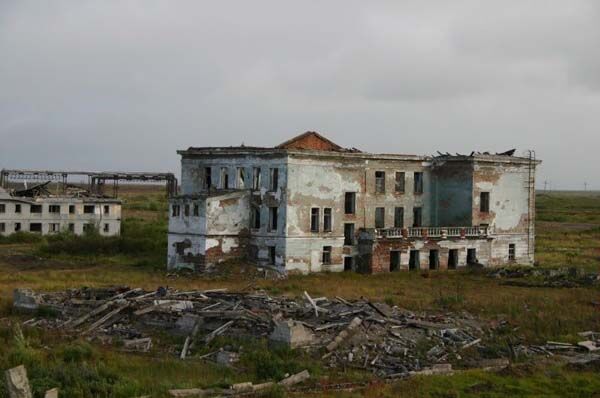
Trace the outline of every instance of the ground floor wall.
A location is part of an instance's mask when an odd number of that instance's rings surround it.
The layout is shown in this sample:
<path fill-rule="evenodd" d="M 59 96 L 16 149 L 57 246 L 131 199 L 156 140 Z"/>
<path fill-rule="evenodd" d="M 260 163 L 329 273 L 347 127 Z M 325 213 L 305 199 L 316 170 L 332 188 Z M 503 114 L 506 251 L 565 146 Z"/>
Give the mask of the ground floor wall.
<path fill-rule="evenodd" d="M 229 260 L 246 258 L 248 247 L 248 238 L 237 235 L 206 235 L 174 233 L 168 233 L 168 241 L 167 264 L 168 269 L 185 268 L 201 271 L 210 266 Z"/>
<path fill-rule="evenodd" d="M 528 253 L 527 235 L 504 235 L 499 237 L 474 238 L 443 240 L 428 240 L 392 238 L 386 239 L 363 239 L 359 241 L 358 252 L 356 259 L 356 271 L 366 273 L 377 273 L 416 269 L 452 269 L 464 267 L 470 264 L 478 264 L 486 267 L 513 264 L 533 264 L 533 253 Z"/>

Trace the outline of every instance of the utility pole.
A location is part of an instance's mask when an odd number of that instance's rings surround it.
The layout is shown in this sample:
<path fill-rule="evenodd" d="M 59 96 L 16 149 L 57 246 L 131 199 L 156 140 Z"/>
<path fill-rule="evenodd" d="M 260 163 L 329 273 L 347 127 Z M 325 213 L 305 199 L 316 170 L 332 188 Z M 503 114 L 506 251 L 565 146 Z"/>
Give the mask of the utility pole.
<path fill-rule="evenodd" d="M 584 182 L 584 191 L 587 191 L 587 187 L 588 183 L 586 182 Z"/>
<path fill-rule="evenodd" d="M 544 192 L 548 191 L 547 190 L 548 182 L 546 179 L 544 182 Z"/>

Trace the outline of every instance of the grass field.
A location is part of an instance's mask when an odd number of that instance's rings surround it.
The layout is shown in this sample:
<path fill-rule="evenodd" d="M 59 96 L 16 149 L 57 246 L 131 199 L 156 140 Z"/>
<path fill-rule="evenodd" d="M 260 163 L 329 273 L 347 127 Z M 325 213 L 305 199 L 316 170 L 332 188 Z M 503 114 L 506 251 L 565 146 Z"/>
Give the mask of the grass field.
<path fill-rule="evenodd" d="M 166 285 L 183 289 L 221 288 L 242 289 L 249 283 L 245 273 L 233 272 L 226 276 L 168 276 L 164 268 L 166 245 L 166 202 L 162 191 L 141 186 L 124 191 L 123 232 L 121 237 L 110 240 L 64 237 L 41 239 L 26 235 L 0 240 L 0 370 L 25 362 L 38 397 L 43 389 L 59 386 L 67 397 L 133 397 L 149 394 L 153 397 L 164 397 L 167 389 L 221 385 L 242 381 L 265 381 L 287 371 L 308 368 L 321 380 L 366 380 L 371 375 L 328 371 L 298 352 L 268 350 L 258 342 L 243 356 L 241 369 L 233 371 L 192 359 L 184 362 L 158 349 L 147 355 L 122 353 L 114 348 L 78 340 L 67 341 L 63 338 L 41 330 L 25 329 L 22 336 L 15 325 L 23 318 L 11 312 L 11 295 L 14 287 L 29 287 L 40 290 L 59 290 L 73 287 L 123 284 L 150 289 Z M 600 289 L 593 287 L 563 289 L 504 286 L 497 280 L 476 272 L 434 272 L 426 273 L 396 273 L 391 275 L 323 274 L 291 277 L 277 281 L 258 279 L 253 284 L 274 294 L 298 296 L 306 289 L 313 296 L 369 297 L 412 310 L 455 311 L 465 310 L 489 320 L 506 320 L 515 332 L 497 339 L 498 350 L 504 349 L 509 339 L 534 343 L 548 340 L 575 341 L 577 332 L 588 330 L 600 331 L 600 309 L 592 303 L 600 300 Z M 498 374 L 470 371 L 444 377 L 416 378 L 388 385 L 380 384 L 363 391 L 331 393 L 325 396 L 348 397 L 412 397 L 589 396 L 600 396 L 600 378 L 597 370 L 572 370 L 551 359 L 538 363 L 520 363 Z M 573 266 L 595 271 L 600 270 L 600 193 L 555 192 L 538 194 L 537 233 L 537 261 L 539 267 Z M 270 396 L 282 396 L 283 392 L 274 390 Z M 171 338 L 157 335 L 158 340 Z M 4 392 L 0 386 L 0 398 Z"/>

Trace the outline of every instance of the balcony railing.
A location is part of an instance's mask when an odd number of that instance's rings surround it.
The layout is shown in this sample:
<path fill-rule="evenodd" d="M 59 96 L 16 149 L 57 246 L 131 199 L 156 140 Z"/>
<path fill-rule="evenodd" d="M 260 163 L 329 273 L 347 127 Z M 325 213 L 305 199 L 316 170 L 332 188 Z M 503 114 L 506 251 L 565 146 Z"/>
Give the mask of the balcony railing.
<path fill-rule="evenodd" d="M 399 228 L 375 229 L 375 234 L 377 237 L 392 238 L 439 238 L 443 239 L 448 238 L 486 237 L 489 233 L 489 227 L 483 226 L 471 226 L 467 227 L 421 227 Z"/>

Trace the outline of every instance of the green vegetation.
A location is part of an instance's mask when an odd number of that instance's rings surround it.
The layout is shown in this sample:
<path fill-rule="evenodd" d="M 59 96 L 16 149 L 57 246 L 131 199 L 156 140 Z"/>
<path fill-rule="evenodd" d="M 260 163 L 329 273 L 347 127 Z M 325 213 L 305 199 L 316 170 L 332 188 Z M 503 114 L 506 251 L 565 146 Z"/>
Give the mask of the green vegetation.
<path fill-rule="evenodd" d="M 121 353 L 119 346 L 69 339 L 44 330 L 14 327 L 27 317 L 12 313 L 11 297 L 14 287 L 29 287 L 39 290 L 62 290 L 73 287 L 125 284 L 150 289 L 166 285 L 180 289 L 226 288 L 240 290 L 248 286 L 250 274 L 241 263 L 221 274 L 209 277 L 196 275 L 174 278 L 165 272 L 167 207 L 163 191 L 127 187 L 122 190 L 124 201 L 122 234 L 118 237 L 104 238 L 94 233 L 80 237 L 64 234 L 50 237 L 21 233 L 0 240 L 0 370 L 23 363 L 27 368 L 37 397 L 47 388 L 59 386 L 64 397 L 133 397 L 147 394 L 163 398 L 169 388 L 210 387 L 245 381 L 259 382 L 279 378 L 285 373 L 306 369 L 325 382 L 372 380 L 372 375 L 349 369 L 330 370 L 299 351 L 267 348 L 263 342 L 218 338 L 198 353 L 207 353 L 227 345 L 242 352 L 240 363 L 232 370 L 191 358 L 183 362 L 164 349 L 178 338 L 159 334 L 154 337 L 154 349 L 148 354 Z M 411 310 L 466 311 L 491 321 L 506 321 L 506 326 L 497 332 L 484 357 L 507 351 L 508 344 L 518 341 L 538 343 L 548 340 L 577 341 L 577 331 L 600 330 L 597 304 L 600 294 L 598 286 L 566 289 L 506 286 L 480 272 L 452 271 L 431 271 L 426 274 L 404 272 L 387 275 L 334 274 L 294 275 L 285 280 L 254 280 L 254 286 L 275 294 L 301 296 L 304 289 L 314 296 L 367 297 Z M 454 375 L 411 379 L 387 385 L 380 383 L 359 391 L 322 394 L 329 397 L 407 397 L 596 396 L 600 388 L 598 369 L 572 369 L 550 359 L 534 364 L 522 362 L 499 374 L 468 370 Z M 600 194 L 544 193 L 538 196 L 537 261 L 540 267 L 570 266 L 595 271 L 600 270 Z M 283 391 L 273 390 L 270 396 L 284 396 Z M 6 395 L 0 382 L 0 398 Z M 48 311 L 35 316 L 53 316 Z"/>

